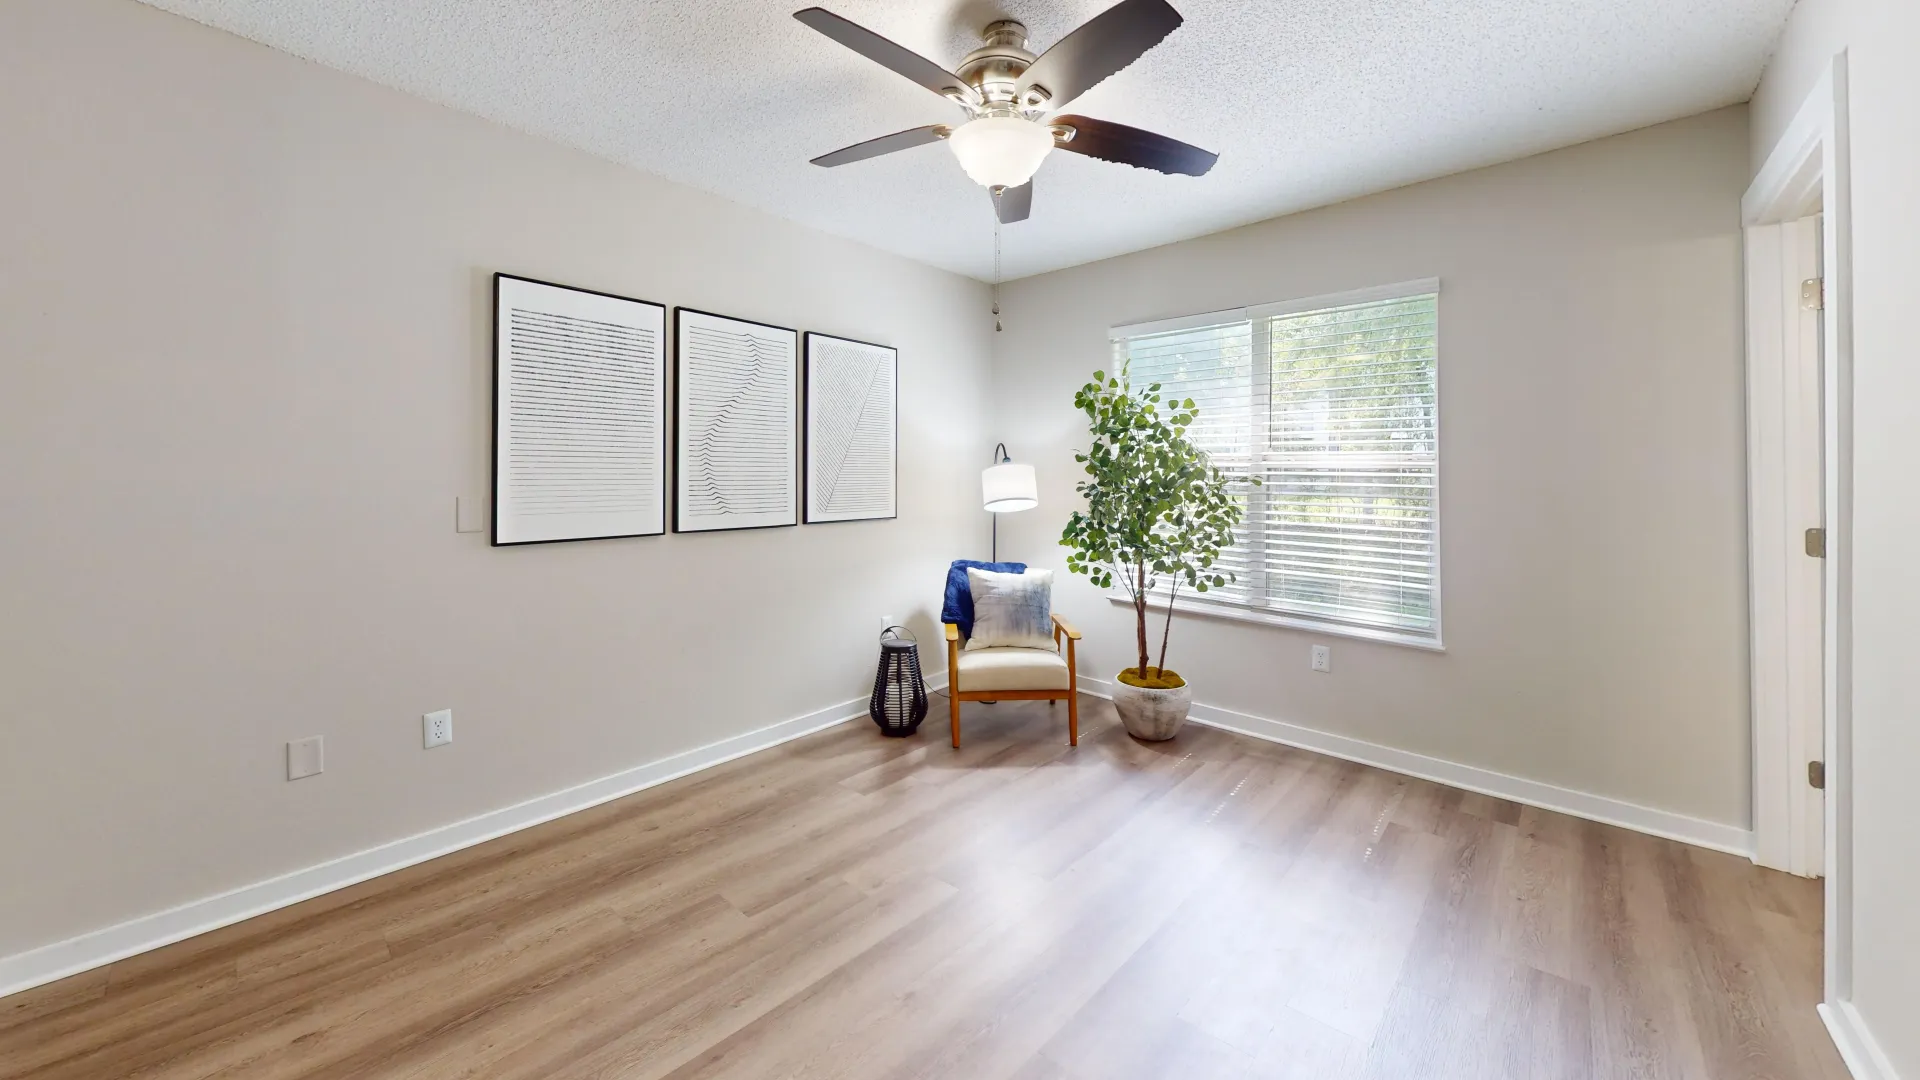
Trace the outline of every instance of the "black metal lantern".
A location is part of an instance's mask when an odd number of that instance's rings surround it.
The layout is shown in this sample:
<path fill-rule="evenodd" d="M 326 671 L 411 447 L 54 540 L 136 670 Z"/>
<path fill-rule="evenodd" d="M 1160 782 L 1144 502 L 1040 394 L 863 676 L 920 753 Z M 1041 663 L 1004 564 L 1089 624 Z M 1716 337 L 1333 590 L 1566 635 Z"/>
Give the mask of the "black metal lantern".
<path fill-rule="evenodd" d="M 881 651 L 870 703 L 870 714 L 884 735 L 891 737 L 910 737 L 918 728 L 928 712 L 928 700 L 918 656 L 917 640 L 905 627 L 893 626 L 883 631 L 880 639 Z"/>

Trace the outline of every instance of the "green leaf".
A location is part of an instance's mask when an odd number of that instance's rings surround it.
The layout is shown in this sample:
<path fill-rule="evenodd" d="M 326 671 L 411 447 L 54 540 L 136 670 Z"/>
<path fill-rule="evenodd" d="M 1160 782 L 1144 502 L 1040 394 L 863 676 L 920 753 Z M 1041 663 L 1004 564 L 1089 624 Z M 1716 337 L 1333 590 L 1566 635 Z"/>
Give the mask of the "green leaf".
<path fill-rule="evenodd" d="M 1086 507 L 1072 512 L 1059 542 L 1069 549 L 1067 567 L 1105 590 L 1121 581 L 1130 591 L 1143 574 L 1151 582 L 1178 583 L 1179 587 L 1204 593 L 1233 579 L 1213 567 L 1223 550 L 1231 544 L 1244 512 L 1244 499 L 1231 488 L 1243 479 L 1257 483 L 1259 478 L 1230 475 L 1215 466 L 1189 435 L 1201 412 L 1191 399 L 1166 399 L 1158 382 L 1134 389 L 1124 364 L 1116 375 L 1100 372 L 1074 396 L 1075 403 L 1087 417 L 1091 446 L 1075 455 L 1088 477 L 1075 486 Z M 1137 630 L 1145 631 L 1145 613 L 1136 608 Z"/>

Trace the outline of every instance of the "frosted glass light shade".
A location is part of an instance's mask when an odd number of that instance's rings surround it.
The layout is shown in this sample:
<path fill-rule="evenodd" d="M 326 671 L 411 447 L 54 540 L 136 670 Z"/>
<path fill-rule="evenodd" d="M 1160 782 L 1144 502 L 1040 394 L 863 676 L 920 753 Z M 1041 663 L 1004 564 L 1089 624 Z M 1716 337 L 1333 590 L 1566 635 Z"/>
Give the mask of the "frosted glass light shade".
<path fill-rule="evenodd" d="M 984 186 L 1020 187 L 1030 180 L 1054 144 L 1053 135 L 1045 126 L 1022 118 L 988 116 L 970 120 L 952 131 L 947 141 L 968 177 Z"/>
<path fill-rule="evenodd" d="M 1037 488 L 1035 470 L 1031 464 L 1004 462 L 990 467 L 982 472 L 982 488 L 984 508 L 988 511 L 997 513 L 1023 511 L 1037 506 Z"/>

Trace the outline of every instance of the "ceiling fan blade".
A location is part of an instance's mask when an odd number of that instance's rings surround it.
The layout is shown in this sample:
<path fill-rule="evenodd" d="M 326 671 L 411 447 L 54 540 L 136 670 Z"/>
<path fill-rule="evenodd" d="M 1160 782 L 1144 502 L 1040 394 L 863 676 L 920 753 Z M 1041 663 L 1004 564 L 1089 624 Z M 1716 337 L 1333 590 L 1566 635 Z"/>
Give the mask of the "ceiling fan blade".
<path fill-rule="evenodd" d="M 810 160 L 812 164 L 825 167 L 834 167 L 883 155 L 942 140 L 947 137 L 951 129 L 944 125 L 931 125 L 894 133 L 848 146 Z"/>
<path fill-rule="evenodd" d="M 1030 181 L 1017 187 L 1002 189 L 993 199 L 998 220 L 1003 224 L 1009 224 L 1025 220 L 1030 216 L 1034 184 Z"/>
<path fill-rule="evenodd" d="M 954 74 L 931 61 L 869 30 L 818 6 L 795 12 L 794 18 L 837 42 L 942 96 L 960 98 L 975 105 L 981 103 L 978 92 Z"/>
<path fill-rule="evenodd" d="M 1030 106 L 1060 107 L 1134 61 L 1181 25 L 1184 19 L 1164 0 L 1123 0 L 1066 35 L 1043 54 L 1018 78 L 1018 100 Z M 1029 91 L 1044 91 L 1044 102 L 1029 98 Z"/>
<path fill-rule="evenodd" d="M 1053 128 L 1071 128 L 1074 136 L 1063 141 L 1056 135 L 1056 148 L 1095 158 L 1171 174 L 1198 176 L 1206 174 L 1218 160 L 1218 155 L 1168 137 L 1128 126 L 1075 115 L 1054 117 L 1048 124 Z"/>

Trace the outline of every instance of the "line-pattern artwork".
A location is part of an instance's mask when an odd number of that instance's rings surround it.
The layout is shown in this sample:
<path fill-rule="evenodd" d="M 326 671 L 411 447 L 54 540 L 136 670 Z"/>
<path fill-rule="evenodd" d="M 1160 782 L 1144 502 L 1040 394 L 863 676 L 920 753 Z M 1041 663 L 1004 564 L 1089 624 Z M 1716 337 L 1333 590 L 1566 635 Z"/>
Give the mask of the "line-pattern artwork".
<path fill-rule="evenodd" d="M 810 332 L 806 337 L 806 522 L 888 519 L 896 516 L 897 353 L 894 349 Z"/>
<path fill-rule="evenodd" d="M 658 305 L 499 274 L 495 276 L 496 304 L 493 543 L 499 545 L 656 534 L 664 532 L 664 308 Z"/>
<path fill-rule="evenodd" d="M 681 308 L 675 310 L 677 370 L 675 531 L 689 532 L 797 524 L 796 464 L 798 351 L 795 331 Z"/>

